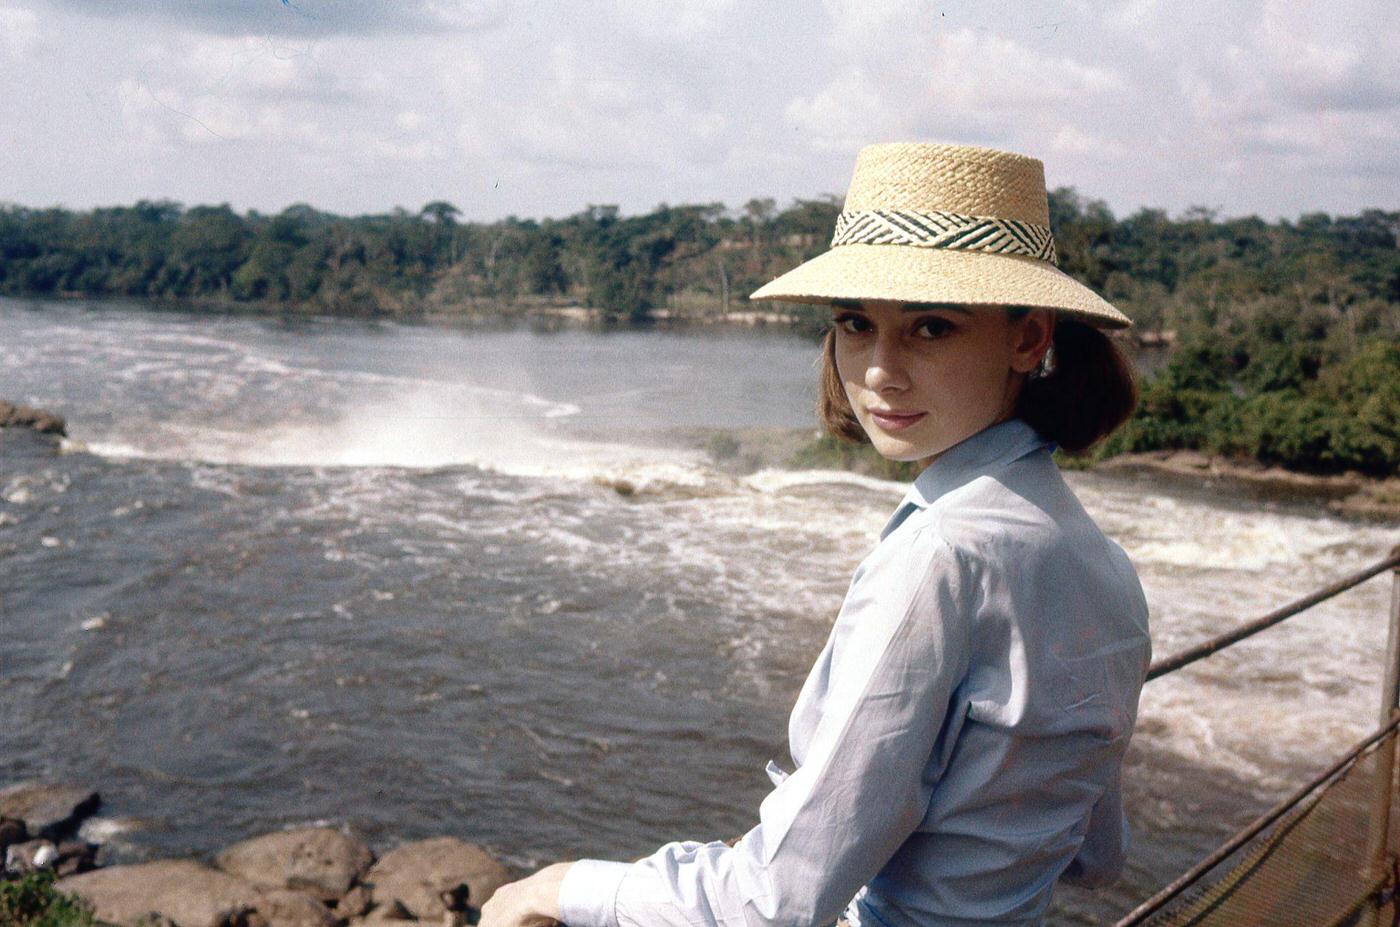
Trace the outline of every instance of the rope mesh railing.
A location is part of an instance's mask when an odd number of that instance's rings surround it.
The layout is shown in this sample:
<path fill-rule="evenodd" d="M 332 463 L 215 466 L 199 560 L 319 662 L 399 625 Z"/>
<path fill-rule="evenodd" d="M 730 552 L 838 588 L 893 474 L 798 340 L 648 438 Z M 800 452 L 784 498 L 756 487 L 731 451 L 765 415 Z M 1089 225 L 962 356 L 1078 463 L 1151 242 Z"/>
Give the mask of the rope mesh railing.
<path fill-rule="evenodd" d="M 1182 877 L 1129 914 L 1118 924 L 1157 927 L 1207 927 L 1250 924 L 1308 927 L 1342 924 L 1361 909 L 1363 901 L 1390 883 L 1388 865 L 1373 871 L 1372 842 L 1386 829 L 1374 815 L 1374 798 L 1387 765 L 1385 751 L 1393 750 L 1400 722 L 1399 714 L 1387 725 L 1363 740 L 1324 773 L 1273 808 Z"/>
<path fill-rule="evenodd" d="M 1381 726 L 1329 767 L 1117 923 L 1116 927 L 1240 927 L 1251 924 L 1275 927 L 1375 927 L 1400 923 L 1397 858 L 1393 853 L 1400 802 L 1393 802 L 1400 710 L 1400 549 L 1398 545 L 1385 559 L 1241 627 L 1153 664 L 1148 680 L 1169 673 L 1276 624 L 1389 569 L 1395 571 L 1386 670 L 1381 697 Z"/>

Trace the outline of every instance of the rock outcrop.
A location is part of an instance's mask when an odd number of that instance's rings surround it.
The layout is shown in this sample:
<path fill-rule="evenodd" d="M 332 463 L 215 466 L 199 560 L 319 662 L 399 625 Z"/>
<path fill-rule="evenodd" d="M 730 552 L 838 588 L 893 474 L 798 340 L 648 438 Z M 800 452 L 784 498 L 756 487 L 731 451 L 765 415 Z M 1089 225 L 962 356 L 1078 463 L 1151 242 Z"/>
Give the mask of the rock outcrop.
<path fill-rule="evenodd" d="M 367 873 L 365 880 L 369 886 L 377 909 L 398 903 L 413 917 L 423 920 L 441 921 L 449 910 L 448 903 L 458 910 L 468 906 L 479 909 L 500 886 L 511 880 L 506 868 L 480 847 L 453 837 L 440 837 L 406 844 L 386 854 Z M 465 899 L 459 890 L 466 886 Z"/>
<path fill-rule="evenodd" d="M 329 827 L 314 827 L 268 834 L 243 841 L 228 848 L 218 855 L 215 862 L 218 867 L 264 888 L 300 890 L 315 895 L 322 901 L 334 901 L 345 895 L 371 865 L 372 855 L 368 846 Z"/>
<path fill-rule="evenodd" d="M 513 875 L 483 848 L 452 836 L 405 843 L 376 862 L 367 844 L 332 827 L 316 826 L 271 833 L 241 841 L 216 854 L 213 865 L 194 859 L 169 859 L 136 864 L 97 867 L 97 845 L 69 838 L 84 818 L 98 808 L 98 793 L 80 786 L 26 782 L 0 790 L 0 881 L 44 868 L 61 876 L 55 887 L 84 901 L 101 922 L 124 927 L 405 927 L 417 924 L 453 927 L 474 923 L 480 908 Z"/>
<path fill-rule="evenodd" d="M 291 890 L 271 890 L 263 893 L 255 908 L 256 915 L 267 922 L 268 927 L 336 927 L 339 919 L 325 904 L 305 893 Z"/>
<path fill-rule="evenodd" d="M 1247 460 L 1236 460 L 1192 450 L 1164 450 L 1121 454 L 1096 463 L 1092 469 L 1105 472 L 1140 472 L 1176 480 L 1187 485 L 1218 482 L 1241 488 L 1265 498 L 1324 501 L 1329 509 L 1340 514 L 1388 520 L 1400 519 L 1400 476 L 1380 479 L 1353 472 L 1326 475 L 1300 473 Z"/>
<path fill-rule="evenodd" d="M 67 436 L 66 422 L 63 417 L 46 411 L 16 404 L 0 399 L 0 428 L 15 427 L 26 427 L 40 433 L 61 436 Z"/>
<path fill-rule="evenodd" d="M 163 860 L 149 863 L 110 867 L 60 879 L 55 886 L 61 891 L 74 893 L 92 905 L 95 916 L 100 920 L 124 927 L 133 927 L 153 913 L 168 919 L 179 927 L 249 927 L 249 915 L 257 911 L 264 900 L 261 892 L 246 880 L 190 860 Z"/>
<path fill-rule="evenodd" d="M 49 784 L 30 781 L 0 789 L 0 819 L 13 819 L 22 822 L 30 839 L 57 839 L 72 833 L 81 819 L 93 813 L 101 802 L 97 792 L 89 788 L 70 784 Z"/>

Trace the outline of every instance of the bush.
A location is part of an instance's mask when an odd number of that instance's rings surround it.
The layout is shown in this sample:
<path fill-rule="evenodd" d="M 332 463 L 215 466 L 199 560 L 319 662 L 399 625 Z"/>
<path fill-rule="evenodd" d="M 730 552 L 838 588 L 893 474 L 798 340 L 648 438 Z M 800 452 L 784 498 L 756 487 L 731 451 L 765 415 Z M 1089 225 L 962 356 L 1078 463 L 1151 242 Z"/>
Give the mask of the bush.
<path fill-rule="evenodd" d="M 720 431 L 710 436 L 705 443 L 705 448 L 711 459 L 717 463 L 735 459 L 740 449 L 740 442 L 731 433 Z"/>
<path fill-rule="evenodd" d="M 856 444 L 823 434 L 796 452 L 788 462 L 790 467 L 810 469 L 842 469 L 886 479 L 906 481 L 913 479 L 921 471 L 917 463 L 893 461 L 883 457 L 869 444 Z"/>
<path fill-rule="evenodd" d="M 1379 476 L 1393 475 L 1400 470 L 1400 345 L 1377 339 L 1366 344 L 1345 364 L 1329 370 L 1319 381 L 1320 394 L 1332 402 L 1336 410 L 1331 449 L 1336 460 L 1348 467 Z"/>
<path fill-rule="evenodd" d="M 0 927 L 94 927 L 96 922 L 87 905 L 75 896 L 60 892 L 54 888 L 55 875 L 51 872 L 41 871 L 25 875 L 16 881 L 0 881 Z"/>
<path fill-rule="evenodd" d="M 1119 453 L 1171 449 L 1204 449 L 1229 451 L 1219 445 L 1221 435 L 1230 433 L 1237 414 L 1238 401 L 1230 392 L 1195 388 L 1173 388 L 1167 376 L 1146 384 L 1133 418 L 1109 438 L 1096 452 L 1097 458 Z"/>
<path fill-rule="evenodd" d="M 1315 377 L 1319 366 L 1318 359 L 1306 353 L 1296 345 L 1272 343 L 1259 348 L 1251 355 L 1248 365 L 1242 373 L 1241 380 L 1251 391 L 1265 392 L 1289 389 L 1300 390 Z"/>
<path fill-rule="evenodd" d="M 1260 394 L 1245 401 L 1241 418 L 1239 438 L 1242 451 L 1267 464 L 1277 464 L 1289 468 L 1328 472 L 1345 469 L 1347 463 L 1334 453 L 1332 427 L 1337 411 L 1331 403 L 1299 394 L 1295 389 Z"/>
<path fill-rule="evenodd" d="M 1143 385 L 1138 408 L 1129 422 L 1095 451 L 1094 460 L 1126 452 L 1181 449 L 1210 451 L 1229 456 L 1243 456 L 1300 471 L 1334 473 L 1351 469 L 1382 478 L 1400 472 L 1400 346 L 1379 337 L 1362 343 L 1351 359 L 1321 370 L 1312 348 L 1301 345 L 1242 340 L 1233 348 L 1223 338 L 1218 345 L 1196 340 L 1173 358 L 1159 376 Z M 1239 367 L 1237 354 L 1247 358 Z"/>

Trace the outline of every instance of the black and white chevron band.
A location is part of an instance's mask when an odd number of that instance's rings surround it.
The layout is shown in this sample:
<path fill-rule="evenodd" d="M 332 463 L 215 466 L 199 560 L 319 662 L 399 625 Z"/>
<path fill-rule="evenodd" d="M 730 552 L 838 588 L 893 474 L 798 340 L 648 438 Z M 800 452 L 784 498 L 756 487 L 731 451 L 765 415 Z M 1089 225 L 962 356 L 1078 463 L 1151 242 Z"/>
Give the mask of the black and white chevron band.
<path fill-rule="evenodd" d="M 1009 219 L 973 216 L 944 212 L 863 210 L 841 213 L 837 218 L 832 247 L 849 244 L 891 244 L 921 247 L 1027 255 L 1058 265 L 1052 233 L 1048 227 Z"/>

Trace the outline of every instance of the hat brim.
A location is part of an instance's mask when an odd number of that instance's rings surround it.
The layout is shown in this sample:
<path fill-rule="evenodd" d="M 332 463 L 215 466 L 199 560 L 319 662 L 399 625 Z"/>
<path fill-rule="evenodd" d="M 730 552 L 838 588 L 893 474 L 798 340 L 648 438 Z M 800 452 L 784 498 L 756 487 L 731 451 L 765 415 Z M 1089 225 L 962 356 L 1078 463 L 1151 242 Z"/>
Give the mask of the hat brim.
<path fill-rule="evenodd" d="M 880 300 L 996 307 L 1020 306 L 1054 309 L 1101 328 L 1120 329 L 1132 326 L 1130 319 L 1093 291 L 1045 261 L 1027 256 L 894 245 L 852 244 L 838 246 L 802 264 L 753 292 L 750 300 L 821 304 L 842 300 Z"/>

